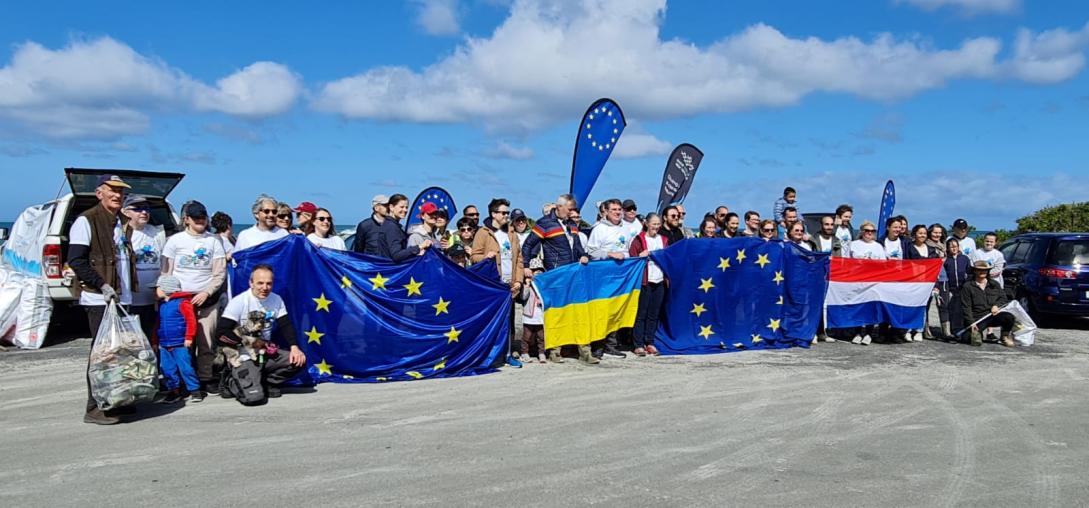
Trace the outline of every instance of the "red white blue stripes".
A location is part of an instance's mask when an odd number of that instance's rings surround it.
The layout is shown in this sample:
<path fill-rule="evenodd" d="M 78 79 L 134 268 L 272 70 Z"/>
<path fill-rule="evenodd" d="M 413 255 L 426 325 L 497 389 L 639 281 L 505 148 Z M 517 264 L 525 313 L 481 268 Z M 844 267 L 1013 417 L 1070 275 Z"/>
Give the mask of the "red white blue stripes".
<path fill-rule="evenodd" d="M 899 260 L 875 260 L 831 258 L 829 287 L 826 299 L 827 311 L 827 328 L 843 328 L 885 323 L 895 328 L 918 329 L 922 327 L 925 320 L 926 305 L 941 269 L 942 261 L 937 259 L 903 261 Z"/>

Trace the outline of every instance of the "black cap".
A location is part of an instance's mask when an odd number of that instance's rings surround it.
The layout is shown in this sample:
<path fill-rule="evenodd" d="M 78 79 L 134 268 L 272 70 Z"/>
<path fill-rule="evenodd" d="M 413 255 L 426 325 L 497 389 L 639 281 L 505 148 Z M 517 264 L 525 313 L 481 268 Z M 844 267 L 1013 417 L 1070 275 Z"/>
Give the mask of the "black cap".
<path fill-rule="evenodd" d="M 208 213 L 206 207 L 198 201 L 192 200 L 183 205 L 182 210 L 182 216 L 197 219 L 208 218 Z"/>
<path fill-rule="evenodd" d="M 968 228 L 968 224 L 966 220 L 961 218 L 954 220 L 953 227 L 954 229 L 967 228 Z"/>
<path fill-rule="evenodd" d="M 510 216 L 510 220 L 513 222 L 522 219 L 526 219 L 526 216 L 523 210 L 517 208 L 512 210 Z"/>
<path fill-rule="evenodd" d="M 466 252 L 464 246 L 459 243 L 455 243 L 446 249 L 446 255 L 449 257 L 461 256 L 465 256 Z"/>
<path fill-rule="evenodd" d="M 633 200 L 629 199 L 627 199 L 623 201 L 622 205 L 622 209 L 627 210 L 636 210 L 637 208 L 636 204 Z"/>

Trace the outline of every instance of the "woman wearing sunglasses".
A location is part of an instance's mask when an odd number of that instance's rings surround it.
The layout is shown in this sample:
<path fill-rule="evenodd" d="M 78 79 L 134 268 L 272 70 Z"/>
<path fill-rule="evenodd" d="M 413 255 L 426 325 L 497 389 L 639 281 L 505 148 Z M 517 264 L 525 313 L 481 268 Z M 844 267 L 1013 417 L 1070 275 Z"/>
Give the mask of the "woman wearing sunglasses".
<path fill-rule="evenodd" d="M 772 219 L 765 219 L 759 222 L 758 230 L 759 238 L 763 239 L 767 241 L 777 238 L 777 225 Z"/>
<path fill-rule="evenodd" d="M 883 260 L 887 258 L 883 244 L 876 241 L 877 232 L 877 228 L 871 221 L 864 221 L 860 228 L 860 239 L 852 241 L 850 245 L 850 257 L 857 259 Z M 869 345 L 872 341 L 872 337 L 876 323 L 857 328 L 852 343 L 854 344 Z"/>
<path fill-rule="evenodd" d="M 276 215 L 276 226 L 291 233 L 294 228 L 293 225 L 293 210 L 287 203 L 281 202 L 277 204 Z"/>
<path fill-rule="evenodd" d="M 315 246 L 338 250 L 347 250 L 343 239 L 335 233 L 335 228 L 331 214 L 327 209 L 321 208 L 316 208 L 313 219 L 313 232 L 306 236 Z"/>

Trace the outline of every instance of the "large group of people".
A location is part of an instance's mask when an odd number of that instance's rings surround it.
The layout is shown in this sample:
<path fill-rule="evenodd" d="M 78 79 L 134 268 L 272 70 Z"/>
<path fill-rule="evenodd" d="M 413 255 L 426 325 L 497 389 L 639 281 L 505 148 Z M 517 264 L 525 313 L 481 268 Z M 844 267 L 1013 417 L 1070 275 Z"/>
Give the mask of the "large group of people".
<path fill-rule="evenodd" d="M 98 330 L 107 304 L 114 301 L 139 317 L 147 337 L 157 337 L 166 392 L 163 402 L 200 402 L 208 394 L 221 393 L 220 355 L 240 346 L 239 325 L 256 314 L 264 322 L 258 329 L 270 347 L 261 375 L 268 397 L 280 396 L 280 385 L 307 364 L 281 297 L 272 292 L 273 268 L 262 264 L 249 275 L 250 290 L 231 299 L 226 292 L 226 266 L 234 252 L 298 233 L 320 248 L 347 250 L 401 262 L 435 249 L 460 265 L 492 262 L 514 300 L 510 347 L 505 362 L 518 368 L 534 359 L 541 363 L 565 361 L 562 349 L 544 350 L 543 304 L 530 283 L 540 273 L 574 263 L 645 256 L 683 241 L 748 237 L 793 243 L 799 248 L 839 257 L 878 260 L 943 259 L 942 267 L 928 306 L 936 307 L 941 326 L 904 331 L 879 322 L 851 329 L 820 329 L 813 343 L 845 340 L 861 345 L 930 339 L 954 341 L 962 330 L 971 345 L 980 345 L 986 337 L 1012 347 L 1013 316 L 1000 310 L 1007 302 L 1001 275 L 1005 263 L 993 233 L 985 234 L 978 249 L 965 219 L 954 220 L 950 235 L 941 224 L 911 226 L 903 215 L 887 219 L 882 239 L 875 224 L 866 220 L 855 230 L 852 206 L 845 204 L 820 219 L 817 231 L 809 231 L 798 208 L 798 192 L 789 186 L 774 203 L 771 218 L 751 210 L 739 215 L 723 205 L 704 215 L 694 231 L 685 225 L 686 209 L 679 203 L 642 216 L 634 200 L 607 199 L 596 205 L 596 220 L 592 225 L 582 220 L 580 203 L 568 193 L 542 206 L 542 215 L 534 221 L 504 197 L 490 200 L 483 221 L 476 205 L 466 206 L 451 229 L 447 210 L 429 202 L 412 211 L 404 194 L 373 196 L 370 216 L 357 223 L 351 246 L 338 234 L 330 210 L 305 201 L 294 207 L 264 194 L 252 203 L 253 226 L 235 234 L 233 218 L 221 211 L 211 215 L 199 201 L 188 201 L 180 208 L 181 230 L 167 238 L 163 225 L 151 225 L 148 199 L 128 193 L 129 185 L 116 175 L 101 176 L 95 192 L 99 203 L 79 216 L 72 226 L 67 261 L 82 289 L 80 300 L 93 333 Z M 644 271 L 634 327 L 616 332 L 577 349 L 578 360 L 595 365 L 605 358 L 657 355 L 655 336 L 668 282 L 662 270 L 651 260 Z M 102 411 L 94 401 L 89 382 L 85 422 L 100 424 L 118 423 L 120 410 Z M 421 220 L 406 231 L 402 224 L 411 211 Z M 271 346 L 274 336 L 289 347 L 284 351 Z M 1000 339 L 985 332 L 998 328 Z"/>

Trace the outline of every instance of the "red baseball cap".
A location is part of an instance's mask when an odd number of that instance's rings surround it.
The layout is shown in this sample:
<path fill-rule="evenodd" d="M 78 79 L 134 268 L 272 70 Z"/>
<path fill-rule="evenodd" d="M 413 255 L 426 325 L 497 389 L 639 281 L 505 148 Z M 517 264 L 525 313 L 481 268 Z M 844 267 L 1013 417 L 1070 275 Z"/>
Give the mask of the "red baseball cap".
<path fill-rule="evenodd" d="M 438 207 L 434 203 L 430 202 L 425 202 L 420 208 L 420 216 L 433 214 L 438 211 Z"/>
<path fill-rule="evenodd" d="M 312 202 L 304 201 L 297 206 L 294 211 L 301 213 L 308 213 L 313 214 L 317 211 L 318 207 Z"/>

